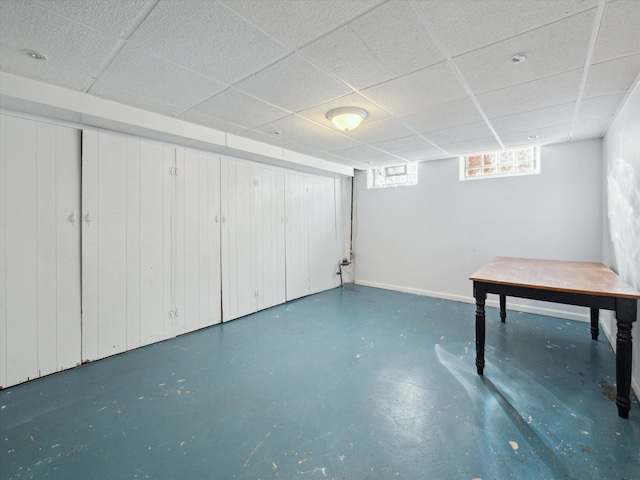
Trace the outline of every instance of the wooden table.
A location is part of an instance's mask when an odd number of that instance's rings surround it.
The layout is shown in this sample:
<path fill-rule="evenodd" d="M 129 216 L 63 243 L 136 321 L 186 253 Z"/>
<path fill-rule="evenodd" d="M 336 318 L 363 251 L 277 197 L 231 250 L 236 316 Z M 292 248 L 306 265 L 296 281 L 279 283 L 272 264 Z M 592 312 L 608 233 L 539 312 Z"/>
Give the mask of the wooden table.
<path fill-rule="evenodd" d="M 616 401 L 619 417 L 628 418 L 630 407 L 630 398 L 632 363 L 632 327 L 637 315 L 637 300 L 640 296 L 639 292 L 625 282 L 606 266 L 598 263 L 555 261 L 501 257 L 495 257 L 492 261 L 481 268 L 471 276 L 476 304 L 476 365 L 478 374 L 482 376 L 485 364 L 484 356 L 485 334 L 485 301 L 488 293 L 500 295 L 500 315 L 503 323 L 506 318 L 506 296 L 510 296 L 589 307 L 591 316 L 591 332 L 593 340 L 597 340 L 599 330 L 598 325 L 599 309 L 614 310 L 617 321 L 616 352 L 616 372 L 617 390 Z"/>

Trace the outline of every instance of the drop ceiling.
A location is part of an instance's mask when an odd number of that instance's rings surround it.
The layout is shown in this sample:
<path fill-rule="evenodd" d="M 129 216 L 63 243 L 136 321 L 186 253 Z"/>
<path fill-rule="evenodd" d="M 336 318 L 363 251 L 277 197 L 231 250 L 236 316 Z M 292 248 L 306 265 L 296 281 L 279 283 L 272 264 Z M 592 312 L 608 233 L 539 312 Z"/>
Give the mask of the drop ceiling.
<path fill-rule="evenodd" d="M 0 71 L 92 95 L 359 169 L 412 161 L 421 161 L 533 143 L 547 144 L 602 136 L 640 75 L 640 0 L 114 0 L 1 0 L 0 5 Z M 359 106 L 370 113 L 360 127 L 352 132 L 340 132 L 326 119 L 326 112 L 340 106 Z M 48 57 L 43 62 L 29 57 L 23 51 L 34 50 Z M 519 53 L 526 53 L 526 61 L 514 64 L 510 58 Z"/>

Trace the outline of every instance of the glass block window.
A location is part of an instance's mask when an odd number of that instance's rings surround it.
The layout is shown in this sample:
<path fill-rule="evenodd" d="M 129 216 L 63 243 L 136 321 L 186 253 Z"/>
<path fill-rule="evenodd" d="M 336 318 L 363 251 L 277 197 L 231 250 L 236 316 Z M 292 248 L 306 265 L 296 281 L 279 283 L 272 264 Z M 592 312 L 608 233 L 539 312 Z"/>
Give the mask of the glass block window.
<path fill-rule="evenodd" d="M 474 154 L 460 157 L 460 180 L 476 179 L 481 178 L 512 176 L 536 174 L 540 174 L 540 164 L 539 147 L 535 146 L 530 146 L 515 149 L 492 152 Z"/>
<path fill-rule="evenodd" d="M 367 173 L 367 188 L 377 188 L 416 185 L 418 182 L 418 167 L 417 163 L 409 163 L 398 165 L 371 168 Z"/>

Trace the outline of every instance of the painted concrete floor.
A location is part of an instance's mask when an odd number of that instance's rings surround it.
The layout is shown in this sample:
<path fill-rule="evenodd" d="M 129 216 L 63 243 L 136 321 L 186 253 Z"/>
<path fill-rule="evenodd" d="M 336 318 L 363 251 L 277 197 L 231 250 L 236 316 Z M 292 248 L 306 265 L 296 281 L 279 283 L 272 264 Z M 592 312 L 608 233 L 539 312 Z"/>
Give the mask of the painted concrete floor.
<path fill-rule="evenodd" d="M 351 285 L 295 301 L 247 317 L 1 391 L 0 396 L 0 478 L 101 479 L 448 479 L 640 479 L 640 407 L 634 396 L 629 420 L 620 419 L 611 397 L 615 379 L 615 357 L 606 339 L 591 341 L 588 324 L 509 311 L 506 325 L 501 324 L 496 309 L 488 309 L 485 378 L 475 375 L 474 305 Z"/>

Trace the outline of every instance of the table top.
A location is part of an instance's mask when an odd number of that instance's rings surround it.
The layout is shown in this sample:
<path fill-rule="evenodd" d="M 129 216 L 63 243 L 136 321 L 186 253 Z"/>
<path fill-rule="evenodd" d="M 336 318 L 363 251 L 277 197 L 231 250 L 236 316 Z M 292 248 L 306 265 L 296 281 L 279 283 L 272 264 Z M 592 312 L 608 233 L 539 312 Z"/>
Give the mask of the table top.
<path fill-rule="evenodd" d="M 470 276 L 470 280 L 488 283 L 500 284 L 601 296 L 610 296 L 628 298 L 640 298 L 640 293 L 633 288 L 607 267 L 600 263 L 545 260 L 504 257 L 496 257 L 487 264 Z"/>

